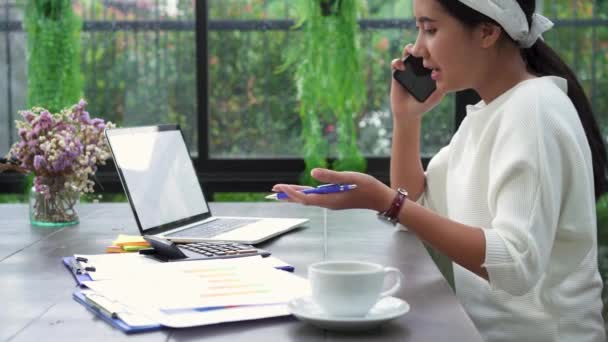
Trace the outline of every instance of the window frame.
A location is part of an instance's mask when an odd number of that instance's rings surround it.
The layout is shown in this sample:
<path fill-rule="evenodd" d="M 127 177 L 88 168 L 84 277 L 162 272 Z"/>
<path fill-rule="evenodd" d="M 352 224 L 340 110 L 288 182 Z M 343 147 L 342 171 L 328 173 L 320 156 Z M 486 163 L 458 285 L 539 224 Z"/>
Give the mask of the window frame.
<path fill-rule="evenodd" d="M 208 15 L 208 0 L 200 0 L 195 2 L 196 71 L 197 101 L 198 157 L 193 158 L 199 180 L 208 197 L 212 200 L 215 193 L 220 192 L 268 192 L 275 183 L 298 183 L 305 166 L 302 158 L 261 159 L 211 158 L 207 139 L 206 139 L 209 123 L 208 56 L 208 30 L 242 29 L 252 30 L 260 27 L 260 20 L 245 20 L 237 22 L 226 20 L 218 20 L 210 21 Z M 122 192 L 122 186 L 111 158 L 106 165 L 100 166 L 96 174 L 96 191 L 111 192 Z M 390 182 L 390 157 L 367 157 L 367 172 L 387 184 Z M 0 176 L 0 192 L 11 193 L 23 193 L 24 179 L 23 175 L 9 172 Z M 477 102 L 478 98 L 475 93 L 465 91 L 456 94 L 456 107 L 454 132 L 464 117 L 466 104 Z M 413 20 L 401 20 L 388 19 L 384 20 L 360 20 L 361 28 L 385 28 L 406 27 L 413 25 Z M 294 23 L 289 20 L 264 20 L 262 26 L 266 29 L 289 29 Z M 21 23 L 11 21 L 0 27 L 5 32 L 22 30 Z M 421 160 L 425 169 L 430 159 L 425 157 Z"/>

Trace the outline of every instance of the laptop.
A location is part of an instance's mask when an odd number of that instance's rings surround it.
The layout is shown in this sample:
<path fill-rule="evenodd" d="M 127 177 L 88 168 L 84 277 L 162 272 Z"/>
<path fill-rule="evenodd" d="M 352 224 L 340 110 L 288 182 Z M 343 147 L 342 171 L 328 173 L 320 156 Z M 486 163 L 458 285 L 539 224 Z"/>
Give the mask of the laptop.
<path fill-rule="evenodd" d="M 160 125 L 140 127 L 106 129 L 105 133 L 122 185 L 131 207 L 138 227 L 142 235 L 153 235 L 179 243 L 219 240 L 232 241 L 250 244 L 256 244 L 300 226 L 309 220 L 301 218 L 216 217 L 212 214 L 197 176 L 181 131 L 178 125 Z"/>

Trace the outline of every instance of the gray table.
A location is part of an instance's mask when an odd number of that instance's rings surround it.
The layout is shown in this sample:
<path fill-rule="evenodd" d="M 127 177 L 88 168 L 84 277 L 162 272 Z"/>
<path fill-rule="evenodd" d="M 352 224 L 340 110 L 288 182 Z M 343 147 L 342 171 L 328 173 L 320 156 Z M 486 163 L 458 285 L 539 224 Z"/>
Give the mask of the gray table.
<path fill-rule="evenodd" d="M 223 324 L 185 329 L 165 329 L 160 331 L 133 335 L 127 335 L 105 323 L 72 299 L 71 295 L 75 287 L 74 281 L 60 261 L 61 257 L 76 254 L 92 254 L 103 253 L 105 248 L 119 233 L 139 234 L 127 203 L 82 205 L 79 211 L 81 220 L 79 225 L 61 229 L 45 229 L 30 227 L 28 220 L 28 208 L 24 205 L 0 205 L 0 305 L 0 341 L 139 341 L 190 341 L 194 340 L 217 341 L 333 341 L 337 340 L 418 341 L 481 341 L 478 333 L 422 244 L 412 233 L 400 231 L 379 221 L 372 212 L 363 210 L 329 211 L 314 207 L 307 207 L 286 203 L 212 203 L 214 215 L 235 215 L 291 217 L 305 217 L 311 219 L 308 225 L 261 244 L 260 247 L 270 250 L 273 255 L 295 265 L 297 274 L 305 276 L 307 264 L 328 259 L 350 259 L 367 260 L 397 267 L 406 275 L 405 285 L 396 295 L 410 303 L 411 309 L 409 313 L 372 331 L 353 334 L 324 331 L 289 317 Z M 324 231 L 324 220 L 329 228 Z"/>

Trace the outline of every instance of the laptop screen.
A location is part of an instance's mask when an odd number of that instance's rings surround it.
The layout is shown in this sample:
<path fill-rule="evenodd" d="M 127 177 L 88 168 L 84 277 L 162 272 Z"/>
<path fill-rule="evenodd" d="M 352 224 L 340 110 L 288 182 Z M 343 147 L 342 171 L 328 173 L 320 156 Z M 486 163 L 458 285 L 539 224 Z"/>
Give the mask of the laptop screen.
<path fill-rule="evenodd" d="M 210 215 L 208 207 L 180 129 L 175 126 L 160 126 L 156 127 L 124 128 L 107 130 L 106 134 L 111 148 L 115 163 L 121 175 L 121 179 L 142 233 L 153 228 L 165 228 L 170 229 L 180 225 L 190 223 Z M 157 232 L 148 231 L 149 234 Z"/>

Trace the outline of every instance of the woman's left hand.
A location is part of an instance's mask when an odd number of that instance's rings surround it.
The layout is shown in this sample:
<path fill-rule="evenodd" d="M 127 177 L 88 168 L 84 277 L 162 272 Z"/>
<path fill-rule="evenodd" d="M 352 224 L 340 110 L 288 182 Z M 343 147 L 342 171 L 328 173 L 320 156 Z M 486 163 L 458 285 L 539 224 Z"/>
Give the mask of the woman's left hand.
<path fill-rule="evenodd" d="M 288 201 L 299 203 L 306 205 L 313 205 L 333 209 L 352 209 L 356 208 L 369 209 L 379 211 L 383 211 L 390 207 L 392 201 L 396 192 L 372 176 L 363 173 L 355 172 L 339 172 L 326 169 L 316 168 L 311 171 L 312 177 L 318 180 L 322 183 L 345 184 L 356 184 L 356 189 L 343 192 L 328 194 L 305 194 L 299 191 L 308 188 L 299 185 L 279 184 L 275 185 L 272 190 L 277 192 L 281 191 L 286 193 L 289 197 Z"/>

